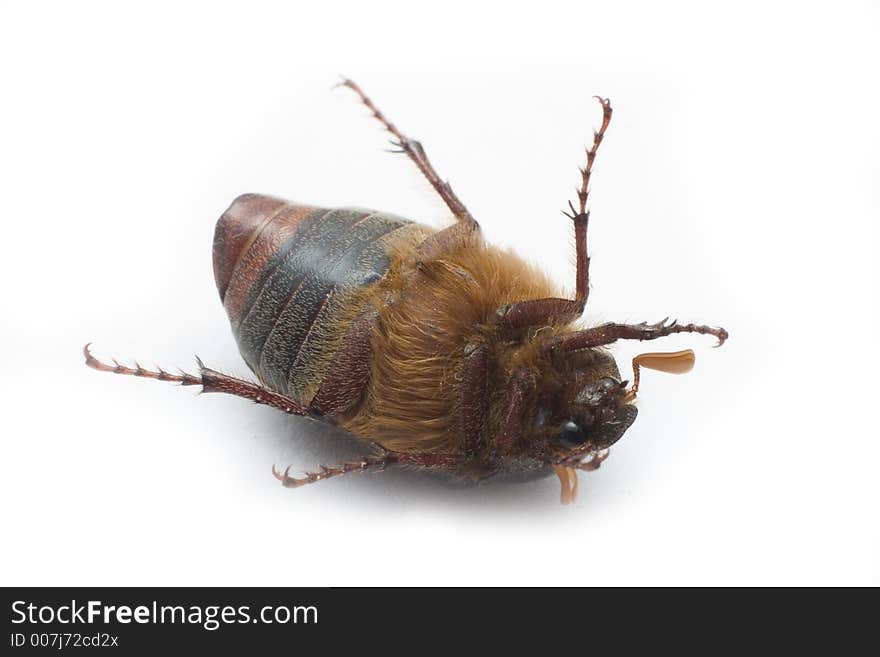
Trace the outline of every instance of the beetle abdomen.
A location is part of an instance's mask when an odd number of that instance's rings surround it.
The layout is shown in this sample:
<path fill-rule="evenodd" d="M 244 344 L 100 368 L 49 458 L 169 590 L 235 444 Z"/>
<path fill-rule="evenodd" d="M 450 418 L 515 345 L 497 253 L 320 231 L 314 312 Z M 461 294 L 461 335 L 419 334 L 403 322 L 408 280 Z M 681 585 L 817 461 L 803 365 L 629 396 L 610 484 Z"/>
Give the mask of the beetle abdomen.
<path fill-rule="evenodd" d="M 290 204 L 274 198 L 251 194 L 238 197 L 217 223 L 214 242 L 214 268 L 217 285 L 244 360 L 267 386 L 307 403 L 315 396 L 348 328 L 361 311 L 365 297 L 363 290 L 382 279 L 395 252 L 404 245 L 420 242 L 429 229 L 394 215 L 353 208 L 326 209 Z"/>

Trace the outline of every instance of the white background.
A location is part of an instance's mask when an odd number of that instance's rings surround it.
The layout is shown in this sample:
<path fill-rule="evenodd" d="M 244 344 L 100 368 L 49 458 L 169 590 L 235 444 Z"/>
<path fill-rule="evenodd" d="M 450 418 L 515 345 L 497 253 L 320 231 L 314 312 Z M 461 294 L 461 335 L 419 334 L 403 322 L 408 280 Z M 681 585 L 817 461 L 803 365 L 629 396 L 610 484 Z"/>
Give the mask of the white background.
<path fill-rule="evenodd" d="M 0 2 L 0 187 L 2 314 L 2 584 L 184 585 L 509 584 L 880 584 L 877 502 L 875 272 L 878 163 L 878 12 L 874 3 L 658 3 L 459 3 L 165 4 Z M 347 90 L 330 91 L 340 72 L 358 80 L 400 127 L 421 141 L 494 242 L 514 248 L 566 284 L 573 282 L 572 230 L 562 213 L 600 113 L 592 94 L 610 95 L 616 112 L 594 172 L 590 239 L 593 289 L 585 321 L 682 319 L 725 325 L 732 339 L 717 351 L 708 337 L 669 339 L 663 348 L 695 347 L 698 366 L 684 378 L 648 372 L 643 381 L 640 416 L 599 472 L 582 476 L 580 502 L 562 508 L 556 480 L 462 488 L 411 472 L 346 477 L 291 492 L 269 475 L 272 463 L 308 468 L 358 453 L 357 446 L 299 420 L 237 399 L 91 371 L 83 366 L 80 348 L 93 340 L 96 356 L 192 368 L 194 352 L 216 369 L 245 375 L 212 279 L 211 244 L 214 221 L 238 193 L 261 192 L 319 205 L 366 205 L 441 226 L 448 214 L 405 157 L 383 153 L 385 136 Z M 616 346 L 623 372 L 639 344 Z"/>

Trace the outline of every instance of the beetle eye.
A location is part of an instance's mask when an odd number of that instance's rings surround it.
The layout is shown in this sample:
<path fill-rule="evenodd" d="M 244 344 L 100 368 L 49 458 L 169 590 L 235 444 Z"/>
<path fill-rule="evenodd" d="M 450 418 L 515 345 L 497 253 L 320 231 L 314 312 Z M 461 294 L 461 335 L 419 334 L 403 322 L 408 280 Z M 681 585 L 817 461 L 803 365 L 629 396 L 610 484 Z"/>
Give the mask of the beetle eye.
<path fill-rule="evenodd" d="M 568 420 L 563 426 L 559 435 L 559 442 L 565 447 L 570 449 L 581 445 L 585 443 L 587 438 L 585 430 L 572 420 Z"/>

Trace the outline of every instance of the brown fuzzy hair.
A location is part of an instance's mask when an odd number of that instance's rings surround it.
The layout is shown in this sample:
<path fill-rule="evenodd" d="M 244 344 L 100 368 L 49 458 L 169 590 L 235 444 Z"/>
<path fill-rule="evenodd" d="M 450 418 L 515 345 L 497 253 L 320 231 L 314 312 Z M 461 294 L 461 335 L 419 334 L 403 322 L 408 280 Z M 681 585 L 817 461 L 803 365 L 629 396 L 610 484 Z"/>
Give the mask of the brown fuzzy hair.
<path fill-rule="evenodd" d="M 540 332 L 566 330 L 562 327 L 541 327 L 530 330 L 526 339 L 514 341 L 500 338 L 495 320 L 498 309 L 513 302 L 561 295 L 545 274 L 511 252 L 487 244 L 478 233 L 436 259 L 416 263 L 412 253 L 399 253 L 383 281 L 371 289 L 369 300 L 380 314 L 372 335 L 373 359 L 370 381 L 362 401 L 354 416 L 339 422 L 343 428 L 395 452 L 457 452 L 464 447 L 458 419 L 464 348 L 471 343 L 484 343 L 490 348 L 489 409 L 486 435 L 494 435 L 505 407 L 504 392 L 512 370 L 525 366 L 539 374 L 550 366 L 548 357 L 529 338 Z"/>

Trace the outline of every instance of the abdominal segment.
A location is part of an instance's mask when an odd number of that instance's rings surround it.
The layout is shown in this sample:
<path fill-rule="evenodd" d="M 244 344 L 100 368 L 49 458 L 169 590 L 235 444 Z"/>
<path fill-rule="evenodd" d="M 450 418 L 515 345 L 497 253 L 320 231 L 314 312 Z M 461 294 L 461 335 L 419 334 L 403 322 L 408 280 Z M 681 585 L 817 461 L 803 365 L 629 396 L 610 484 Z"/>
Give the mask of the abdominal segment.
<path fill-rule="evenodd" d="M 243 358 L 266 386 L 309 404 L 314 397 L 352 322 L 362 313 L 367 289 L 381 280 L 388 270 L 393 255 L 402 245 L 415 243 L 423 239 L 427 229 L 395 215 L 356 208 L 323 209 L 291 204 L 270 197 L 247 195 L 237 199 L 218 222 L 214 245 L 215 278 Z"/>

